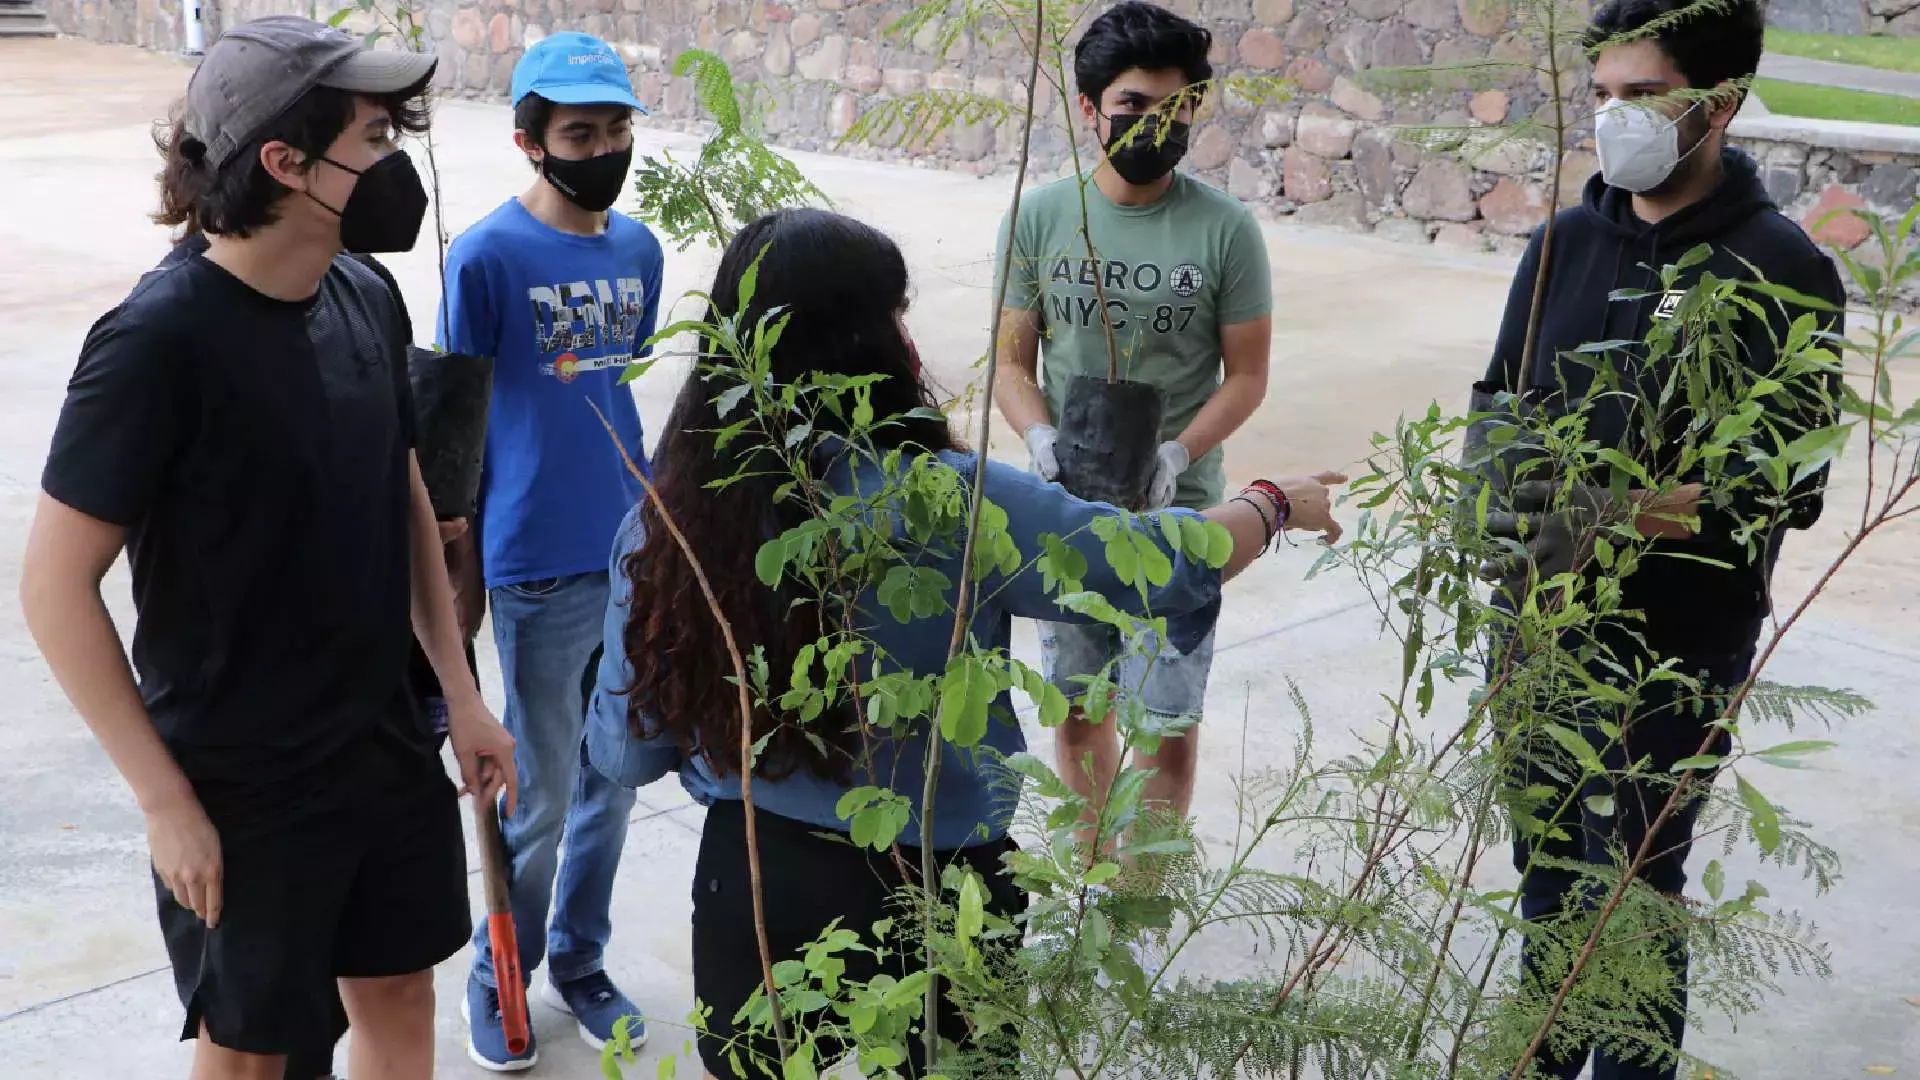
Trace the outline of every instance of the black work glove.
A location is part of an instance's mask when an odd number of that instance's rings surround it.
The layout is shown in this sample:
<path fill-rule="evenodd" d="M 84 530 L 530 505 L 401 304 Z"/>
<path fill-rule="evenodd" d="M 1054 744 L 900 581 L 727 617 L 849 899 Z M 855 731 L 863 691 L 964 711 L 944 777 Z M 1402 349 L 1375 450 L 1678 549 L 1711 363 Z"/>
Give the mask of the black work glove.
<path fill-rule="evenodd" d="M 1515 599 L 1522 596 L 1530 580 L 1548 580 L 1583 564 L 1591 555 L 1597 530 L 1618 520 L 1609 490 L 1591 485 L 1563 485 L 1546 481 L 1527 481 L 1514 486 L 1510 510 L 1488 513 L 1486 526 L 1488 534 L 1520 542 L 1524 552 L 1511 552 L 1488 560 L 1481 568 L 1481 576 Z"/>

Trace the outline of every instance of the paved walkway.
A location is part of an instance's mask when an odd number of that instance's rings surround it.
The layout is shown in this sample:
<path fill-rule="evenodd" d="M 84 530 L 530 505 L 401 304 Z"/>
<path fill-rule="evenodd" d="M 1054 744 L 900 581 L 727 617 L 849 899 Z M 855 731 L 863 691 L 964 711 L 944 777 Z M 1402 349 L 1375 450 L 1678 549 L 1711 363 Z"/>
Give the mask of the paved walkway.
<path fill-rule="evenodd" d="M 1920 74 L 1892 71 L 1842 63 L 1768 53 L 1763 56 L 1758 73 L 1763 78 L 1920 99 Z"/>
<path fill-rule="evenodd" d="M 1901 999 L 1920 994 L 1920 924 L 1912 917 L 1920 890 L 1920 723 L 1920 521 L 1867 547 L 1781 652 L 1777 680 L 1849 687 L 1882 704 L 1882 711 L 1832 732 L 1841 747 L 1804 772 L 1768 772 L 1763 790 L 1815 825 L 1843 857 L 1847 878 L 1830 897 L 1813 898 L 1793 871 L 1758 864 L 1745 847 L 1727 862 L 1728 881 L 1764 880 L 1781 907 L 1806 909 L 1835 947 L 1835 978 L 1825 985 L 1783 974 L 1787 993 L 1735 1030 L 1717 1017 L 1689 1038 L 1689 1047 L 1750 1077 L 1839 1080 L 1878 1065 L 1920 1075 L 1920 1010 Z M 10 601 L 0 614 L 0 960 L 0 1079 L 183 1078 L 187 1052 L 169 1040 L 180 1018 L 154 922 L 141 819 L 123 786 L 49 678 Z M 165 235 L 147 222 L 155 158 L 146 128 L 184 84 L 184 66 L 140 52 L 63 41 L 0 46 L 0 288 L 0 508 L 0 598 L 16 595 L 21 548 L 53 419 L 86 326 L 165 252 Z M 1457 407 L 1485 362 L 1506 293 L 1512 262 L 1275 226 L 1267 230 L 1278 316 L 1269 400 L 1229 448 L 1233 480 L 1355 461 L 1368 453 L 1368 435 L 1436 400 Z M 1376 613 L 1343 573 L 1302 580 L 1315 554 L 1306 546 L 1265 559 L 1235 583 L 1220 629 L 1195 813 L 1209 849 L 1223 851 L 1235 833 L 1235 778 L 1289 760 L 1301 734 L 1283 680 L 1297 679 L 1319 720 L 1318 754 L 1343 755 L 1378 733 L 1380 673 L 1398 671 L 1400 649 L 1378 633 Z M 795 158 L 841 209 L 895 235 L 916 275 L 912 324 L 933 377 L 957 395 L 972 385 L 989 302 L 990 248 L 1009 182 L 800 154 Z M 700 813 L 671 782 L 643 791 L 616 884 L 609 968 L 657 1023 L 648 1057 L 629 1077 L 654 1077 L 659 1057 L 683 1046 L 672 1024 L 692 1007 L 687 916 Z M 503 106 L 449 102 L 436 115 L 450 226 L 463 229 L 527 182 Z M 1846 540 L 1845 507 L 1857 507 L 1865 472 L 1851 453 L 1839 466 L 1827 521 L 1786 546 L 1778 591 L 1797 598 Z M 536 1006 L 542 1078 L 585 1080 L 602 1074 L 564 1016 Z M 459 956 L 440 969 L 439 1080 L 481 1080 L 465 1059 L 456 1002 L 468 958 Z M 1230 978 L 1270 962 L 1257 941 L 1229 933 L 1203 939 L 1189 970 Z M 430 246 L 392 260 L 414 313 L 433 312 L 438 288 Z M 679 377 L 665 365 L 635 385 L 644 419 L 659 431 Z M 701 251 L 668 255 L 667 294 L 706 287 L 714 257 Z M 125 567 L 116 568 L 105 590 L 122 629 L 132 626 Z M 640 152 L 688 148 L 687 139 L 645 131 Z M 483 636 L 482 673 L 497 703 L 497 665 Z M 1481 884 L 1504 888 L 1512 873 L 1491 859 Z M 1037 662 L 1037 643 L 1023 625 L 1015 647 Z M 1464 688 L 1453 688 L 1440 712 L 1456 715 Z M 1034 729 L 1034 751 L 1051 754 L 1048 734 Z M 1017 454 L 1018 439 L 995 440 L 997 453 Z"/>

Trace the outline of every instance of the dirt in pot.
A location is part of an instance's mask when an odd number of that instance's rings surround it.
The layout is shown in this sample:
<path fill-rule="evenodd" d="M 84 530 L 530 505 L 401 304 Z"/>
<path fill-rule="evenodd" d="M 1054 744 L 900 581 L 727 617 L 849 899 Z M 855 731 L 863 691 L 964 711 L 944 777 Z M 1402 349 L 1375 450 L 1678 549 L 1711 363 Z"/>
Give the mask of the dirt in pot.
<path fill-rule="evenodd" d="M 494 371 L 493 358 L 409 347 L 408 368 L 417 432 L 417 449 L 421 470 L 436 516 L 443 520 L 470 519 L 476 514 Z"/>
<path fill-rule="evenodd" d="M 1111 383 L 1099 377 L 1077 376 L 1069 385 L 1058 425 L 1060 436 L 1057 447 L 1061 484 L 1081 498 L 1109 503 L 1136 511 L 1144 507 L 1153 477 L 1165 404 L 1160 390 L 1148 384 L 1124 380 Z"/>

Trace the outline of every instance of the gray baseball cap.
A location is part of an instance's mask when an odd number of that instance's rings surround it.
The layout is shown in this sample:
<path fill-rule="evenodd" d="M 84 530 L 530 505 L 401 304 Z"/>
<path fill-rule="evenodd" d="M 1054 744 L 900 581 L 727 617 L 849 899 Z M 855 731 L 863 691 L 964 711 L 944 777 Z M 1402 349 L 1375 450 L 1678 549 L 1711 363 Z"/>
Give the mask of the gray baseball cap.
<path fill-rule="evenodd" d="M 207 50 L 188 87 L 184 119 L 186 131 L 207 146 L 205 161 L 216 170 L 315 87 L 323 86 L 354 93 L 375 95 L 401 92 L 424 84 L 436 68 L 436 56 L 405 51 L 369 49 L 359 38 L 316 21 L 294 16 L 268 16 L 226 30 Z"/>

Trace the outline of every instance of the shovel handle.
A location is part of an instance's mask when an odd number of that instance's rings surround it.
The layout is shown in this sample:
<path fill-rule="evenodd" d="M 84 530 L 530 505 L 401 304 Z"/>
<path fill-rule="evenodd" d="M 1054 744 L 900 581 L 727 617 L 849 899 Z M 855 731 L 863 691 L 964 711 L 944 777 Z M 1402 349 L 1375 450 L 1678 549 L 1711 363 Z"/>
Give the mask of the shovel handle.
<path fill-rule="evenodd" d="M 512 914 L 504 845 L 501 835 L 495 800 L 476 798 L 474 804 L 477 844 L 480 854 L 489 936 L 507 1050 L 516 1055 L 525 1052 L 530 1042 L 530 1035 L 524 976 L 521 967 L 516 931 Z"/>

